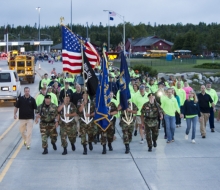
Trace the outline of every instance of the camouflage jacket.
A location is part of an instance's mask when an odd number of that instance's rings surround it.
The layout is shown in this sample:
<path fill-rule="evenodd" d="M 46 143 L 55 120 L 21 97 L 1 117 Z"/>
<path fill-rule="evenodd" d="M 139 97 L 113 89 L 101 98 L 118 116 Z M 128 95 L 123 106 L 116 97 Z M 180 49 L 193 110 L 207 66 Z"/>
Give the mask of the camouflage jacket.
<path fill-rule="evenodd" d="M 71 102 L 69 103 L 70 107 L 69 110 L 69 114 L 72 114 L 77 112 L 77 109 L 75 105 Z M 64 119 L 64 108 L 65 110 L 64 106 L 63 108 L 59 113 L 60 117 Z M 65 122 L 60 119 L 59 122 L 60 125 L 65 124 Z M 68 124 L 75 124 L 75 119 L 74 119 Z M 69 117 L 69 121 L 70 120 L 75 117 Z M 66 108 L 67 110 L 67 105 Z"/>
<path fill-rule="evenodd" d="M 132 101 L 133 111 L 138 111 L 138 107 L 136 105 L 136 103 L 135 105 Z M 121 115 L 120 113 L 121 117 L 125 117 L 124 111 L 121 111 Z M 131 105 L 129 101 L 129 108 L 131 108 Z M 129 114 L 130 116 L 130 113 Z"/>
<path fill-rule="evenodd" d="M 87 113 L 88 111 L 88 103 L 90 103 L 90 113 L 91 115 L 94 111 L 95 113 L 95 105 L 94 101 L 88 100 L 87 104 L 85 105 L 85 109 Z M 84 118 L 84 114 L 82 110 L 82 112 L 79 112 L 79 108 L 80 108 L 83 102 L 83 99 L 79 99 L 81 100 L 78 100 L 77 105 L 77 114 L 78 114 L 80 118 Z"/>
<path fill-rule="evenodd" d="M 55 104 L 51 103 L 51 104 L 47 106 L 48 105 L 43 104 L 45 105 L 42 104 L 37 107 L 37 109 L 36 113 L 41 114 L 41 122 L 46 123 L 50 123 L 55 122 L 55 119 L 58 114 L 57 107 Z"/>
<path fill-rule="evenodd" d="M 109 109 L 110 113 L 115 112 L 113 111 L 117 111 L 117 108 L 114 102 L 110 102 L 109 105 Z"/>
<path fill-rule="evenodd" d="M 144 115 L 145 120 L 148 119 L 158 119 L 160 113 L 162 113 L 162 110 L 159 104 L 155 102 L 152 105 L 149 101 L 147 102 L 143 105 L 143 106 L 141 110 L 141 114 Z"/>

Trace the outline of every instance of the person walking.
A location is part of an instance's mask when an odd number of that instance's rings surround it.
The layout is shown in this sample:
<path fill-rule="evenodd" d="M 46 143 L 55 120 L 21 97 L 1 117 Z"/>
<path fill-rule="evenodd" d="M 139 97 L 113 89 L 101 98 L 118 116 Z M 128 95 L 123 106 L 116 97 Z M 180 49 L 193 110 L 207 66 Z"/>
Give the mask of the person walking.
<path fill-rule="evenodd" d="M 125 145 L 125 154 L 128 154 L 130 150 L 129 144 L 132 140 L 132 135 L 134 128 L 135 121 L 134 118 L 133 114 L 137 114 L 138 108 L 135 104 L 130 101 L 128 101 L 128 106 L 127 110 L 121 111 L 120 117 L 121 117 L 120 123 L 119 124 L 122 129 L 123 135 L 123 141 Z M 126 119 L 126 115 L 128 119 L 130 117 L 132 122 L 127 122 Z M 118 106 L 118 110 L 119 112 L 122 108 L 120 104 Z"/>
<path fill-rule="evenodd" d="M 94 130 L 95 126 L 93 122 L 85 123 L 86 120 L 89 119 L 91 120 L 94 117 L 95 113 L 95 102 L 88 99 L 88 95 L 86 91 L 85 91 L 81 94 L 83 94 L 83 99 L 80 99 L 77 104 L 77 114 L 79 115 L 80 119 L 80 129 L 79 131 L 81 135 L 81 144 L 82 144 L 84 149 L 83 154 L 86 155 L 87 153 L 87 143 L 89 143 L 89 148 L 91 152 L 93 150 L 93 146 L 92 143 L 94 140 Z M 88 136 L 88 140 L 87 142 L 86 133 Z M 88 110 L 90 110 L 90 113 L 87 113 Z M 90 109 L 89 107 L 90 105 Z"/>
<path fill-rule="evenodd" d="M 185 139 L 188 140 L 188 136 L 192 126 L 192 135 L 191 139 L 192 143 L 196 143 L 195 142 L 196 126 L 198 118 L 198 116 L 201 117 L 200 109 L 199 106 L 197 97 L 194 91 L 193 90 L 189 92 L 189 96 L 188 97 L 185 101 L 183 106 L 181 110 L 181 118 L 185 118 L 184 117 L 185 114 L 186 122 L 187 126 L 185 134 Z"/>
<path fill-rule="evenodd" d="M 209 118 L 210 114 L 210 104 L 212 105 L 213 113 L 215 110 L 215 104 L 214 104 L 212 99 L 210 95 L 206 93 L 206 88 L 203 84 L 201 87 L 201 94 L 200 92 L 197 96 L 198 98 L 198 102 L 200 109 L 201 114 L 200 125 L 200 131 L 202 138 L 206 138 L 206 124 Z"/>
<path fill-rule="evenodd" d="M 19 108 L 19 115 L 20 125 L 19 129 L 21 134 L 24 141 L 24 145 L 26 146 L 28 150 L 30 149 L 32 133 L 33 126 L 34 120 L 34 110 L 38 109 L 37 108 L 36 102 L 34 98 L 31 96 L 30 95 L 30 89 L 29 87 L 25 87 L 24 90 L 24 95 L 19 97 L 16 103 L 14 110 L 14 119 L 17 119 L 17 112 Z"/>
<path fill-rule="evenodd" d="M 214 104 L 216 105 L 218 101 L 218 96 L 216 92 L 212 87 L 211 89 L 211 82 L 208 82 L 206 85 L 206 93 L 210 95 L 212 99 Z M 209 123 L 211 131 L 211 132 L 215 132 L 214 119 L 214 110 L 210 104 L 210 110 Z"/>
<path fill-rule="evenodd" d="M 163 109 L 164 115 L 166 126 L 167 139 L 167 143 L 174 142 L 175 124 L 175 114 L 176 112 L 180 113 L 180 109 L 177 102 L 176 98 L 175 97 L 174 98 L 172 93 L 173 89 L 171 88 L 170 87 L 167 91 L 167 96 L 164 96 L 161 100 L 161 108 Z"/>
<path fill-rule="evenodd" d="M 44 150 L 42 154 L 48 154 L 48 137 L 50 137 L 52 146 L 54 150 L 57 150 L 56 144 L 58 134 L 56 129 L 58 126 L 57 116 L 58 114 L 57 110 L 57 106 L 51 102 L 51 95 L 46 95 L 43 103 L 37 107 L 36 113 L 36 117 L 35 122 L 37 124 L 40 118 L 40 129 L 42 141 L 42 147 Z"/>
<path fill-rule="evenodd" d="M 77 134 L 77 128 L 75 120 L 75 118 L 74 118 L 77 114 L 77 109 L 75 105 L 71 102 L 70 103 L 70 98 L 68 93 L 67 93 L 64 99 L 64 102 L 58 107 L 59 117 L 60 130 L 61 142 L 62 146 L 64 149 L 62 155 L 66 155 L 67 153 L 67 147 L 68 145 L 67 140 L 67 136 L 72 146 L 72 151 L 75 151 L 75 145 Z"/>
<path fill-rule="evenodd" d="M 149 93 L 151 94 L 148 94 L 149 101 L 145 103 L 142 107 L 141 112 L 141 121 L 143 126 L 145 126 L 146 140 L 147 140 L 148 148 L 149 148 L 148 151 L 151 152 L 152 152 L 152 140 L 153 142 L 153 146 L 156 147 L 157 147 L 157 141 L 156 143 L 158 136 L 158 118 L 160 118 L 160 120 L 163 118 L 162 109 L 161 109 L 159 104 L 155 101 L 155 96 L 153 93 Z"/>
<path fill-rule="evenodd" d="M 111 115 L 112 119 L 110 122 L 109 128 L 105 130 L 106 131 L 101 130 L 101 141 L 100 139 L 101 144 L 103 147 L 103 149 L 102 154 L 106 154 L 106 144 L 108 140 L 108 143 L 109 151 L 113 151 L 112 144 L 114 136 L 115 131 L 114 120 L 114 114 L 115 116 L 118 112 L 116 104 L 112 101 L 111 102 L 109 104 L 110 112 L 109 110 L 110 114 L 108 115 Z M 110 92 L 109 98 L 112 100 L 113 99 L 114 93 L 112 92 Z"/>

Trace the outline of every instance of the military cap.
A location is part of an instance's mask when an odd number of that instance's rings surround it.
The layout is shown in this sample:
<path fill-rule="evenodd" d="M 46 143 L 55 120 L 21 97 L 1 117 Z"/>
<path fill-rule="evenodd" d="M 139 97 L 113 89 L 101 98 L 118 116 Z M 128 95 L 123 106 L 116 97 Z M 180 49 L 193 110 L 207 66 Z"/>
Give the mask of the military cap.
<path fill-rule="evenodd" d="M 165 83 L 163 82 L 159 82 L 158 85 L 164 85 L 165 87 Z"/>
<path fill-rule="evenodd" d="M 65 97 L 70 97 L 71 96 L 68 92 L 67 94 L 66 92 Z"/>
<path fill-rule="evenodd" d="M 149 92 L 148 97 L 152 96 L 156 96 L 155 95 L 154 93 L 150 93 Z"/>
<path fill-rule="evenodd" d="M 51 95 L 45 95 L 45 99 L 51 99 Z"/>

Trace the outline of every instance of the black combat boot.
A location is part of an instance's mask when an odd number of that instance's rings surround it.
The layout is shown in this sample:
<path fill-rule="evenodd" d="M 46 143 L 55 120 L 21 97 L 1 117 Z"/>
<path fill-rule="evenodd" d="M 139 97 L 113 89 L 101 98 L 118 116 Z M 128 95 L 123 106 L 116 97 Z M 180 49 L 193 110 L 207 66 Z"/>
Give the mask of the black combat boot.
<path fill-rule="evenodd" d="M 57 147 L 55 143 L 51 143 L 53 147 L 54 150 L 57 150 Z"/>
<path fill-rule="evenodd" d="M 103 148 L 102 154 L 106 154 L 106 143 L 105 145 L 104 143 Z"/>
<path fill-rule="evenodd" d="M 44 148 L 44 150 L 42 154 L 48 154 L 48 149 L 46 148 Z"/>
<path fill-rule="evenodd" d="M 92 142 L 89 142 L 89 148 L 91 152 L 93 149 L 93 147 Z"/>
<path fill-rule="evenodd" d="M 71 143 L 72 149 L 72 151 L 75 151 L 76 147 L 75 149 L 75 144 L 73 143 Z"/>
<path fill-rule="evenodd" d="M 157 147 L 157 145 L 156 141 L 153 141 L 153 146 L 156 147 Z"/>
<path fill-rule="evenodd" d="M 67 149 L 68 148 L 64 147 L 64 151 L 63 151 L 62 155 L 66 155 L 67 153 Z"/>
<path fill-rule="evenodd" d="M 87 155 L 87 146 L 85 145 L 83 145 L 84 150 L 83 153 L 85 155 Z"/>
<path fill-rule="evenodd" d="M 112 144 L 110 143 L 108 143 L 109 151 L 113 151 Z"/>
<path fill-rule="evenodd" d="M 129 144 L 125 144 L 125 149 L 126 147 L 125 154 L 128 154 L 130 149 L 129 146 Z"/>
<path fill-rule="evenodd" d="M 148 152 L 152 152 L 152 147 L 149 147 Z"/>

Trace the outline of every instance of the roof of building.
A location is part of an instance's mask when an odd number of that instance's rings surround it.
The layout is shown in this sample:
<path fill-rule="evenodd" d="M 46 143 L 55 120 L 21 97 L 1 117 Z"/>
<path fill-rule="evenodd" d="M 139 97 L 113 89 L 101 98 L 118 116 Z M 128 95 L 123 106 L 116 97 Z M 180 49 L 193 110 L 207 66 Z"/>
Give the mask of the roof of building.
<path fill-rule="evenodd" d="M 159 38 L 156 36 L 150 36 L 148 37 L 143 37 L 135 39 L 131 39 L 131 38 L 128 39 L 132 46 L 150 46 L 158 42 L 159 41 L 163 41 L 164 43 L 168 43 L 167 44 L 172 46 L 173 44 L 173 43 L 168 41 L 164 39 Z"/>
<path fill-rule="evenodd" d="M 51 47 L 51 49 L 60 50 L 62 49 L 62 43 L 58 43 L 60 44 L 57 44 Z"/>

